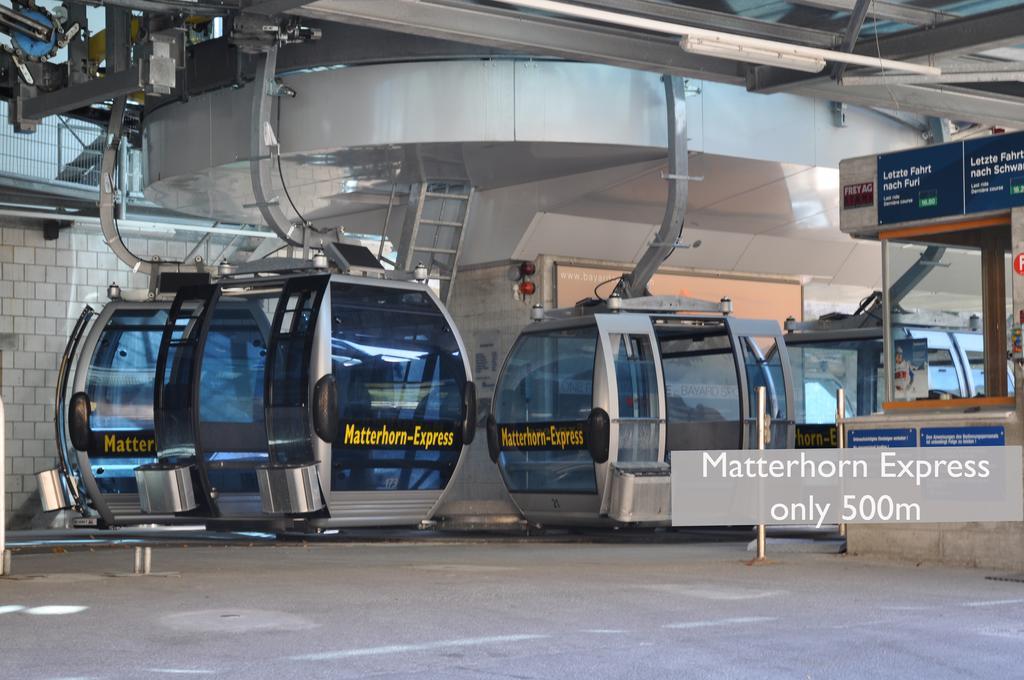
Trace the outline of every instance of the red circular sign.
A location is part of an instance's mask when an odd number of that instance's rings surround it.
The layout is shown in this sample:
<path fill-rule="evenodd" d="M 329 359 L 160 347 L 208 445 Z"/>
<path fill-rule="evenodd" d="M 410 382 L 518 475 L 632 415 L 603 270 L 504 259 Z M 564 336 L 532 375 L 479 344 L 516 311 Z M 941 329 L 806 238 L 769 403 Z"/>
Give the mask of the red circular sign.
<path fill-rule="evenodd" d="M 1015 272 L 1019 275 L 1024 275 L 1024 253 L 1016 253 L 1013 258 L 1013 267 Z"/>

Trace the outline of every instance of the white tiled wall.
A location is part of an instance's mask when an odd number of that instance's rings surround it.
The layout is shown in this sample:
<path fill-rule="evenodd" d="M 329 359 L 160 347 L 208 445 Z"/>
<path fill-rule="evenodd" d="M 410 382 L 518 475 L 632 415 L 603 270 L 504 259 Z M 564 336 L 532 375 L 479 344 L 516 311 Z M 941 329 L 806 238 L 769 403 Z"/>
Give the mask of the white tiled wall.
<path fill-rule="evenodd" d="M 2 372 L 0 388 L 6 408 L 6 433 L 7 458 L 5 463 L 7 523 L 17 515 L 18 523 L 33 511 L 35 504 L 29 502 L 35 491 L 34 473 L 54 465 L 56 453 L 53 424 L 56 377 L 61 355 L 72 327 L 87 303 L 98 309 L 105 303 L 107 285 L 114 280 L 123 288 L 147 288 L 148 277 L 133 273 L 110 252 L 97 229 L 77 227 L 60 231 L 59 239 L 46 241 L 39 226 L 12 225 L 0 227 L 0 334 L 16 334 L 17 351 L 2 351 Z M 125 242 L 138 255 L 182 259 L 195 243 L 163 239 L 129 238 Z"/>

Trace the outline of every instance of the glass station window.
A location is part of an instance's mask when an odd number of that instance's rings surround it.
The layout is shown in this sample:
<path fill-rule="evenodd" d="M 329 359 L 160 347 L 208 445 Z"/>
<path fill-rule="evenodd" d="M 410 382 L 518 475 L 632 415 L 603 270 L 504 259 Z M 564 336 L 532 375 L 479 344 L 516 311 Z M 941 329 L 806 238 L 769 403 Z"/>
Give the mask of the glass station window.
<path fill-rule="evenodd" d="M 137 489 L 134 473 L 135 467 L 155 460 L 156 452 L 153 431 L 153 403 L 156 360 L 167 314 L 163 309 L 123 309 L 114 312 L 102 332 L 90 361 L 84 391 L 89 395 L 93 411 L 90 420 L 95 448 L 89 452 L 92 471 L 102 493 L 135 493 Z"/>
<path fill-rule="evenodd" d="M 1010 268 L 1008 260 L 1008 233 L 1005 228 L 996 228 L 961 231 L 948 236 L 935 235 L 929 243 L 886 242 L 887 282 L 891 312 L 889 324 L 892 336 L 892 370 L 886 372 L 889 382 L 889 396 L 897 401 L 994 396 L 1013 394 L 1012 370 L 1006 359 L 1008 347 L 1007 319 L 1010 315 Z M 999 368 L 995 385 L 990 385 L 993 376 L 986 376 L 985 364 L 986 353 Z M 986 280 L 990 297 L 988 309 L 999 308 L 990 320 L 985 318 L 986 300 L 982 292 Z M 1000 336 L 996 347 L 986 347 L 986 331 L 982 329 L 995 330 Z"/>
<path fill-rule="evenodd" d="M 393 490 L 434 490 L 446 487 L 460 455 L 464 388 L 467 379 L 462 355 L 454 331 L 433 299 L 423 291 L 334 282 L 331 286 L 331 346 L 333 374 L 338 384 L 340 434 L 333 446 L 331 488 L 336 491 Z M 357 432 L 415 431 L 416 427 L 445 435 L 441 444 L 417 445 L 410 436 L 407 444 L 365 445 Z"/>
<path fill-rule="evenodd" d="M 495 399 L 495 417 L 499 424 L 540 425 L 562 422 L 577 422 L 585 420 L 592 410 L 594 371 L 598 332 L 594 326 L 544 333 L 533 333 L 521 336 L 511 352 L 497 387 Z M 539 450 L 503 449 L 500 455 L 499 465 L 508 487 L 512 492 L 531 492 L 596 493 L 596 480 L 593 460 L 588 450 Z M 638 376 L 628 372 L 630 379 L 646 380 L 642 370 Z"/>
<path fill-rule="evenodd" d="M 840 386 L 845 390 L 845 418 L 866 415 L 879 411 L 884 400 L 884 371 L 882 365 L 882 338 L 873 338 L 842 340 L 826 340 L 815 342 L 788 342 L 788 350 L 794 382 L 795 420 L 800 424 L 829 424 L 835 422 L 838 393 Z"/>

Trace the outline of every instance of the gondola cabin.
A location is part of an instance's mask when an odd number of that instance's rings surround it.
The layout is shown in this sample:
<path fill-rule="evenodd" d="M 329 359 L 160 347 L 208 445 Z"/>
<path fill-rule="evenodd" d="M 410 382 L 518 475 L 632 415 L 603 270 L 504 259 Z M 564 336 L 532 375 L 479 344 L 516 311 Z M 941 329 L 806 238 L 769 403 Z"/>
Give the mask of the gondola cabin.
<path fill-rule="evenodd" d="M 785 447 L 793 445 L 791 374 L 778 322 L 740 319 L 723 314 L 702 315 L 622 310 L 537 322 L 524 329 L 509 353 L 496 384 L 493 412 L 488 419 L 488 445 L 510 495 L 529 522 L 552 525 L 663 525 L 669 522 L 669 474 L 672 451 L 755 447 L 754 412 L 757 386 L 767 387 L 772 428 L 771 447 Z"/>

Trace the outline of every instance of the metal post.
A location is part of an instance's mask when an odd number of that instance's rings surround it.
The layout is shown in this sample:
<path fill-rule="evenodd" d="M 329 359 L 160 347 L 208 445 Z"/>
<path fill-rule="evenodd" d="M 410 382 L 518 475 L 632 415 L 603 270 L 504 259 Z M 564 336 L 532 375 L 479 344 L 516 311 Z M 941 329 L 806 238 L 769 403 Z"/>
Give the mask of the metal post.
<path fill-rule="evenodd" d="M 893 375 L 894 347 L 894 338 L 891 324 L 892 302 L 889 288 L 890 266 L 890 241 L 882 241 L 882 247 L 883 319 L 882 319 L 885 380 L 885 401 L 892 402 L 895 398 Z"/>
<path fill-rule="evenodd" d="M 57 170 L 55 179 L 60 179 L 60 176 L 63 169 L 63 134 L 64 123 L 62 118 L 58 117 L 56 133 L 57 133 L 57 144 L 56 148 L 57 162 Z"/>
<path fill-rule="evenodd" d="M 836 429 L 839 450 L 840 449 L 845 449 L 845 389 L 841 387 L 837 389 Z M 844 523 L 840 523 L 838 527 L 839 535 L 845 538 L 848 526 Z"/>
<path fill-rule="evenodd" d="M 382 259 L 385 242 L 387 235 L 397 187 L 397 182 L 392 182 L 391 193 L 390 191 L 389 201 L 382 230 L 380 243 L 377 256 L 378 260 Z"/>
<path fill-rule="evenodd" d="M 128 140 L 122 139 L 118 149 L 117 172 L 117 180 L 120 191 L 120 199 L 116 207 L 118 220 L 127 220 L 127 211 L 129 191 L 128 180 Z"/>
<path fill-rule="evenodd" d="M 763 457 L 766 443 L 766 386 L 759 386 L 757 389 L 757 405 L 756 428 L 758 450 L 763 453 L 759 454 Z M 756 560 L 761 561 L 766 560 L 766 525 L 762 523 L 757 526 L 757 553 Z"/>
<path fill-rule="evenodd" d="M 11 558 L 6 548 L 6 508 L 5 483 L 6 479 L 5 452 L 6 431 L 4 406 L 2 398 L 0 398 L 0 576 L 9 575 Z"/>
<path fill-rule="evenodd" d="M 133 564 L 132 575 L 148 575 L 151 571 L 151 547 L 146 547 L 137 546 L 133 548 Z"/>

